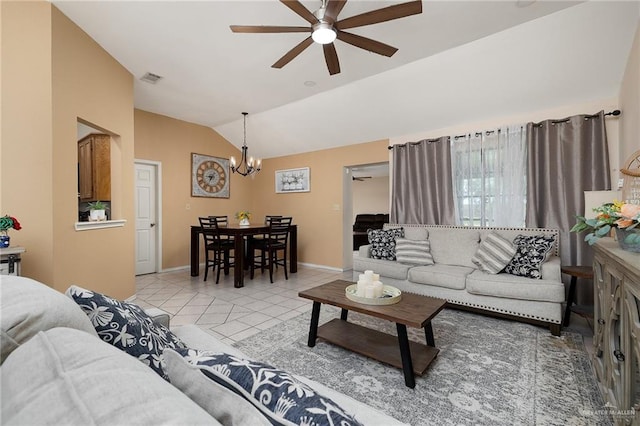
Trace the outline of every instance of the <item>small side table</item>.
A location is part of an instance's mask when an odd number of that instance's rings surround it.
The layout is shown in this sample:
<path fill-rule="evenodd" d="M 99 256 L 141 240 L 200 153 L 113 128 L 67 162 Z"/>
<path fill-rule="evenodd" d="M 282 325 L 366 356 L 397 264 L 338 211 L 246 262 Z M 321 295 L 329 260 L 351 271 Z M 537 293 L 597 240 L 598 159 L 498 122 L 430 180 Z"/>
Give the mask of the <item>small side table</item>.
<path fill-rule="evenodd" d="M 16 247 L 0 248 L 0 275 L 12 275 L 21 276 L 20 272 L 21 254 L 26 251 L 24 247 L 14 246 Z"/>
<path fill-rule="evenodd" d="M 562 266 L 560 271 L 564 274 L 570 275 L 571 278 L 568 297 L 563 320 L 563 326 L 568 326 L 570 322 L 570 317 L 572 305 L 574 305 L 576 301 L 576 286 L 578 277 L 591 280 L 593 279 L 593 270 L 592 266 Z"/>

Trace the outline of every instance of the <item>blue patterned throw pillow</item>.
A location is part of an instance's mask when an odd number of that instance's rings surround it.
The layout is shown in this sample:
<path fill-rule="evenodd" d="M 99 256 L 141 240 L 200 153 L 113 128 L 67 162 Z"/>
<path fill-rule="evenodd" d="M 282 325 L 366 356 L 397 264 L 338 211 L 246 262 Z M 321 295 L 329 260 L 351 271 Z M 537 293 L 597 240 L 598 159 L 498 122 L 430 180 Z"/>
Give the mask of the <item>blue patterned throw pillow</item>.
<path fill-rule="evenodd" d="M 555 240 L 554 236 L 549 236 L 541 235 L 533 236 L 517 235 L 513 242 L 517 249 L 515 254 L 504 270 L 507 273 L 518 276 L 537 279 L 542 279 L 541 269 L 542 265 L 546 260 L 549 253 L 553 248 Z"/>
<path fill-rule="evenodd" d="M 396 259 L 396 239 L 404 237 L 404 228 L 393 228 L 391 229 L 371 229 L 367 230 L 368 240 L 371 245 L 371 258 L 376 259 L 381 259 L 395 261 Z"/>
<path fill-rule="evenodd" d="M 339 425 L 344 426 L 361 424 L 334 402 L 320 394 L 288 373 L 261 362 L 245 359 L 225 353 L 218 353 L 186 349 L 175 349 L 186 361 L 196 367 L 212 381 L 229 389 L 249 402 L 274 425 Z"/>
<path fill-rule="evenodd" d="M 122 302 L 105 295 L 76 286 L 70 286 L 65 293 L 76 302 L 89 318 L 100 338 L 105 341 L 135 357 L 150 367 L 168 381 L 168 378 L 162 368 L 161 356 L 164 348 L 187 348 L 185 344 L 166 327 L 156 322 L 137 305 L 126 302 Z"/>

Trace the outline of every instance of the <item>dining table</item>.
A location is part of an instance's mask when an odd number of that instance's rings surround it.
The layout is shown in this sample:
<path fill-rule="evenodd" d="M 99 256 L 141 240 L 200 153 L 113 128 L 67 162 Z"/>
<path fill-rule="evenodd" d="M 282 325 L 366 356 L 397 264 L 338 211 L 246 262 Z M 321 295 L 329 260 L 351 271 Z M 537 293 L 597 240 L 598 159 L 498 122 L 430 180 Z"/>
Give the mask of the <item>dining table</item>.
<path fill-rule="evenodd" d="M 220 234 L 234 237 L 234 287 L 239 288 L 244 287 L 244 279 L 245 271 L 249 266 L 248 260 L 245 255 L 245 239 L 252 236 L 267 234 L 269 231 L 269 225 L 265 224 L 252 224 L 248 225 L 228 224 L 227 226 L 218 228 Z M 190 257 L 191 277 L 199 276 L 200 262 L 200 236 L 204 229 L 199 225 L 191 225 Z M 289 269 L 291 273 L 297 273 L 297 225 L 291 224 L 289 230 Z"/>

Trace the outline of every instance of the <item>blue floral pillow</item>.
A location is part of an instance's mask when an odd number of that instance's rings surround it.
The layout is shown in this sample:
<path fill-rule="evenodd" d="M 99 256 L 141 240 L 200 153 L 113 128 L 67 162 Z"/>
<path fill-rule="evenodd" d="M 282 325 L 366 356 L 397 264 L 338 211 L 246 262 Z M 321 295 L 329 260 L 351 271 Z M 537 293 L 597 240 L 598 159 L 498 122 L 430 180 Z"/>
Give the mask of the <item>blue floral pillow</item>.
<path fill-rule="evenodd" d="M 165 348 L 187 348 L 185 344 L 166 327 L 156 322 L 137 305 L 119 301 L 108 296 L 76 286 L 70 286 L 65 293 L 76 302 L 89 318 L 100 338 L 105 341 L 135 357 L 150 367 L 168 381 L 168 378 L 163 370 L 161 360 L 162 353 Z"/>
<path fill-rule="evenodd" d="M 361 424 L 330 399 L 319 394 L 314 390 L 288 373 L 261 362 L 241 358 L 225 353 L 218 353 L 188 349 L 175 349 L 186 361 L 195 366 L 212 381 L 229 389 L 249 402 L 274 425 L 339 425 L 344 426 Z"/>
<path fill-rule="evenodd" d="M 507 273 L 518 276 L 537 279 L 542 279 L 541 267 L 546 260 L 549 253 L 552 249 L 555 241 L 555 237 L 542 235 L 533 236 L 517 235 L 513 242 L 517 249 L 515 254 L 504 270 Z"/>
<path fill-rule="evenodd" d="M 371 258 L 376 259 L 381 259 L 395 261 L 396 259 L 396 238 L 404 238 L 404 228 L 395 228 L 391 229 L 367 229 L 368 240 L 371 245 L 371 251 L 370 249 Z"/>

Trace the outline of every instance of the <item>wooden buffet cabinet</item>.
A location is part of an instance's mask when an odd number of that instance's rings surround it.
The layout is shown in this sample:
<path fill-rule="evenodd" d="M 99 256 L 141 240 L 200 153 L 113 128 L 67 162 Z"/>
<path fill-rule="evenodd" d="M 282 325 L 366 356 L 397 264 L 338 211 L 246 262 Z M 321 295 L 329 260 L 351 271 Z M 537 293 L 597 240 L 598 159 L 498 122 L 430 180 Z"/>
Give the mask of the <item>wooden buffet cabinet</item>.
<path fill-rule="evenodd" d="M 621 250 L 617 242 L 610 238 L 603 238 L 594 245 L 594 333 L 593 342 L 594 346 L 593 365 L 600 389 L 607 405 L 604 409 L 609 411 L 617 425 L 640 425 L 640 347 L 640 254 Z"/>
<path fill-rule="evenodd" d="M 111 139 L 109 135 L 101 134 L 90 134 L 78 141 L 78 168 L 79 198 L 81 202 L 101 200 L 102 201 L 110 201 L 111 197 L 111 168 L 110 149 Z"/>

